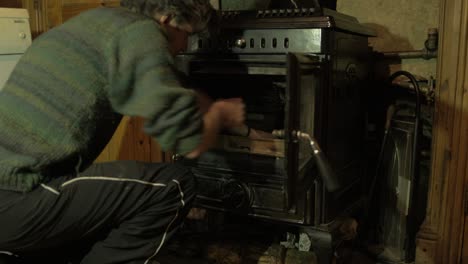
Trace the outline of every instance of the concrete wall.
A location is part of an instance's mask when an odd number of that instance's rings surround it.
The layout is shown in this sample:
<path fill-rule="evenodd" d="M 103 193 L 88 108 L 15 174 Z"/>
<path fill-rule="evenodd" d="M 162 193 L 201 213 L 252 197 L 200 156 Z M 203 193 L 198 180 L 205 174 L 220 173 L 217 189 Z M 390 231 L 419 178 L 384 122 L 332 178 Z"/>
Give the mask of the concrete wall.
<path fill-rule="evenodd" d="M 337 11 L 357 17 L 360 22 L 369 25 L 377 31 L 378 37 L 370 39 L 370 44 L 377 52 L 422 49 L 427 36 L 427 32 L 428 28 L 438 28 L 439 0 L 337 0 Z M 406 59 L 400 62 L 395 60 L 389 67 L 391 72 L 402 69 L 427 78 L 436 74 L 436 59 L 427 60 L 419 59 Z M 265 8 L 268 4 L 269 0 L 222 0 L 221 3 L 223 9 L 227 10 Z"/>
<path fill-rule="evenodd" d="M 370 43 L 374 50 L 385 52 L 390 51 L 420 49 L 424 48 L 424 42 L 427 37 L 427 32 L 428 28 L 438 28 L 439 0 L 376 0 L 338 0 L 337 5 L 337 10 L 344 13 L 357 17 L 360 22 L 367 24 L 377 31 L 378 37 L 370 39 Z M 390 65 L 392 72 L 396 70 L 403 69 L 424 77 L 436 76 L 436 59 L 427 60 L 419 59 L 405 59 L 399 64 Z"/>

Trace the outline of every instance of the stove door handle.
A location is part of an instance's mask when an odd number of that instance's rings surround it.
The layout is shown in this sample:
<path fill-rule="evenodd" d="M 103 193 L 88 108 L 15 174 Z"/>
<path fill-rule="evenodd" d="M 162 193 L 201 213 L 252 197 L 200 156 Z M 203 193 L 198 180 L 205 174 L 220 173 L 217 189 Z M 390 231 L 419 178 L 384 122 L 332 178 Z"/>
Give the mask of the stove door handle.
<path fill-rule="evenodd" d="M 312 151 L 312 155 L 314 158 L 318 168 L 321 177 L 323 181 L 325 186 L 329 192 L 335 192 L 341 188 L 340 183 L 337 176 L 332 169 L 328 160 L 325 155 L 320 148 L 316 140 L 308 134 L 300 131 L 291 132 L 292 137 L 298 139 L 303 140 L 308 142 L 310 146 Z M 285 137 L 285 130 L 275 130 L 271 133 L 276 137 L 283 138 Z"/>
<path fill-rule="evenodd" d="M 336 175 L 333 171 L 328 160 L 323 152 L 319 147 L 316 141 L 312 137 L 310 140 L 310 145 L 312 149 L 312 154 L 314 157 L 322 179 L 326 187 L 329 192 L 334 192 L 340 189 L 340 184 L 338 179 Z"/>

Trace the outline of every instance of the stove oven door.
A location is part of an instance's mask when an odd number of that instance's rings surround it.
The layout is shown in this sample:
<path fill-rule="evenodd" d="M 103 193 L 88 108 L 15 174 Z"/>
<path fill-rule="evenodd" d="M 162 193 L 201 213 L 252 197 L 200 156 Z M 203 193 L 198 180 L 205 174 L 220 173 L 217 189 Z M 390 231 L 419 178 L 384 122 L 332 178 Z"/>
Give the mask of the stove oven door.
<path fill-rule="evenodd" d="M 321 207 L 320 200 L 322 188 L 317 178 L 308 145 L 295 139 L 291 135 L 293 131 L 302 131 L 314 136 L 320 117 L 320 86 L 322 82 L 321 65 L 318 56 L 314 55 L 289 53 L 280 55 L 262 55 L 252 54 L 215 56 L 186 54 L 177 58 L 179 69 L 183 70 L 194 87 L 215 98 L 242 97 L 246 103 L 247 115 L 247 125 L 255 130 L 264 132 L 263 137 L 251 138 L 225 131 L 220 138 L 218 146 L 195 160 L 179 159 L 186 165 L 191 167 L 198 181 L 199 192 L 196 201 L 196 206 L 220 210 L 233 211 L 255 217 L 299 224 L 315 224 L 320 217 Z M 271 134 L 275 130 L 285 131 L 283 138 L 276 138 Z"/>

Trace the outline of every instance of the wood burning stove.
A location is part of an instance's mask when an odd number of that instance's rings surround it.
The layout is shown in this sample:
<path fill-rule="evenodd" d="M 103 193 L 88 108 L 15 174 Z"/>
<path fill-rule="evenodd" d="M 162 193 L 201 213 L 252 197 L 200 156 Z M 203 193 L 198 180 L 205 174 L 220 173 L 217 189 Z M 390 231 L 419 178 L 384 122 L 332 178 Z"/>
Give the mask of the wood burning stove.
<path fill-rule="evenodd" d="M 247 124 L 252 128 L 270 132 L 277 130 L 284 131 L 284 138 L 256 140 L 226 134 L 221 137 L 218 147 L 195 160 L 178 160 L 191 167 L 198 181 L 199 189 L 196 206 L 219 210 L 239 212 L 253 217 L 306 226 L 318 226 L 332 220 L 337 216 L 359 206 L 363 200 L 363 139 L 365 132 L 365 115 L 363 103 L 363 92 L 368 80 L 370 56 L 367 39 L 373 33 L 353 18 L 333 11 L 318 8 L 222 12 L 220 34 L 215 37 L 191 36 L 188 52 L 180 55 L 176 59 L 178 67 L 196 86 L 215 98 L 241 97 L 245 100 L 247 109 Z M 340 183 L 340 189 L 332 193 L 326 189 L 310 150 L 310 143 L 295 136 L 299 130 L 315 138 L 325 154 Z"/>

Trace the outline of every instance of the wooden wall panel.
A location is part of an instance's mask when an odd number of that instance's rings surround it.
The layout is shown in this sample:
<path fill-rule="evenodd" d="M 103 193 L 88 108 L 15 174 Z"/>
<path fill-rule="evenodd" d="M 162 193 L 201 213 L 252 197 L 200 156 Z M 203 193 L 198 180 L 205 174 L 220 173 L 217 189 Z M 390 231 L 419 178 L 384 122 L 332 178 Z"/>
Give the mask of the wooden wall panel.
<path fill-rule="evenodd" d="M 426 219 L 418 234 L 416 263 L 440 264 L 445 263 L 461 263 L 463 255 L 467 255 L 468 245 L 464 245 L 465 221 L 466 208 L 468 147 L 468 81 L 466 77 L 468 73 L 468 2 L 464 0 L 441 0 L 440 37 L 440 45 L 438 61 L 438 81 L 436 99 L 436 110 L 434 126 L 432 173 Z"/>
<path fill-rule="evenodd" d="M 123 153 L 127 153 L 128 149 L 124 143 L 127 132 L 127 126 L 130 120 L 130 117 L 124 117 L 118 127 L 112 138 L 108 144 L 96 160 L 96 162 L 103 162 L 115 160 L 118 160 Z"/>
<path fill-rule="evenodd" d="M 30 17 L 30 25 L 32 37 L 34 38 L 45 32 L 49 29 L 48 16 L 48 0 L 22 0 L 22 8 L 27 9 Z"/>
<path fill-rule="evenodd" d="M 47 0 L 47 7 L 48 25 L 48 29 L 50 29 L 59 25 L 63 23 L 62 8 L 63 3 L 62 0 Z"/>
<path fill-rule="evenodd" d="M 461 112 L 460 114 L 462 119 L 460 132 L 461 141 L 460 145 L 461 145 L 460 153 L 462 157 L 460 160 L 461 164 L 458 173 L 461 175 L 465 175 L 464 184 L 461 186 L 463 199 L 461 204 L 462 210 L 460 210 L 464 221 L 462 222 L 464 230 L 457 234 L 457 229 L 452 230 L 452 234 L 456 235 L 455 237 L 462 235 L 461 241 L 462 239 L 461 253 L 462 259 L 461 263 L 468 264 L 468 156 L 468 84 L 468 38 L 468 4 L 465 0 L 463 8 L 463 13 L 464 21 L 462 24 L 462 32 L 466 32 L 462 36 L 463 41 L 462 52 L 465 64 L 463 71 L 459 71 L 463 79 L 463 85 L 460 90 L 462 90 L 461 94 L 463 103 Z"/>
<path fill-rule="evenodd" d="M 31 31 L 33 38 L 62 23 L 62 0 L 0 0 L 0 7 L 24 8 L 27 9 L 30 17 L 30 23 Z"/>
<path fill-rule="evenodd" d="M 165 162 L 166 160 L 164 156 L 164 154 L 161 150 L 161 148 L 157 141 L 153 140 L 151 144 L 150 145 L 150 161 L 153 162 Z"/>
<path fill-rule="evenodd" d="M 115 7 L 120 6 L 120 1 L 116 0 L 62 0 L 63 2 L 62 7 L 62 11 L 63 21 L 65 21 L 79 14 L 80 13 L 90 9 L 102 6 Z"/>
<path fill-rule="evenodd" d="M 118 0 L 104 0 L 103 2 L 103 6 L 114 7 L 119 7 L 120 5 L 120 1 Z"/>
<path fill-rule="evenodd" d="M 100 2 L 77 3 L 67 3 L 67 1 L 66 0 L 63 4 L 62 9 L 62 14 L 63 20 L 64 22 L 73 17 L 84 11 L 102 6 Z"/>
<path fill-rule="evenodd" d="M 22 1 L 20 0 L 0 0 L 0 7 L 15 8 L 21 8 L 22 6 Z"/>
<path fill-rule="evenodd" d="M 95 162 L 104 162 L 116 160 L 135 160 L 147 162 L 162 162 L 165 160 L 165 156 L 157 142 L 143 132 L 143 125 L 144 121 L 142 118 L 125 116 L 116 131 L 111 140 Z"/>

